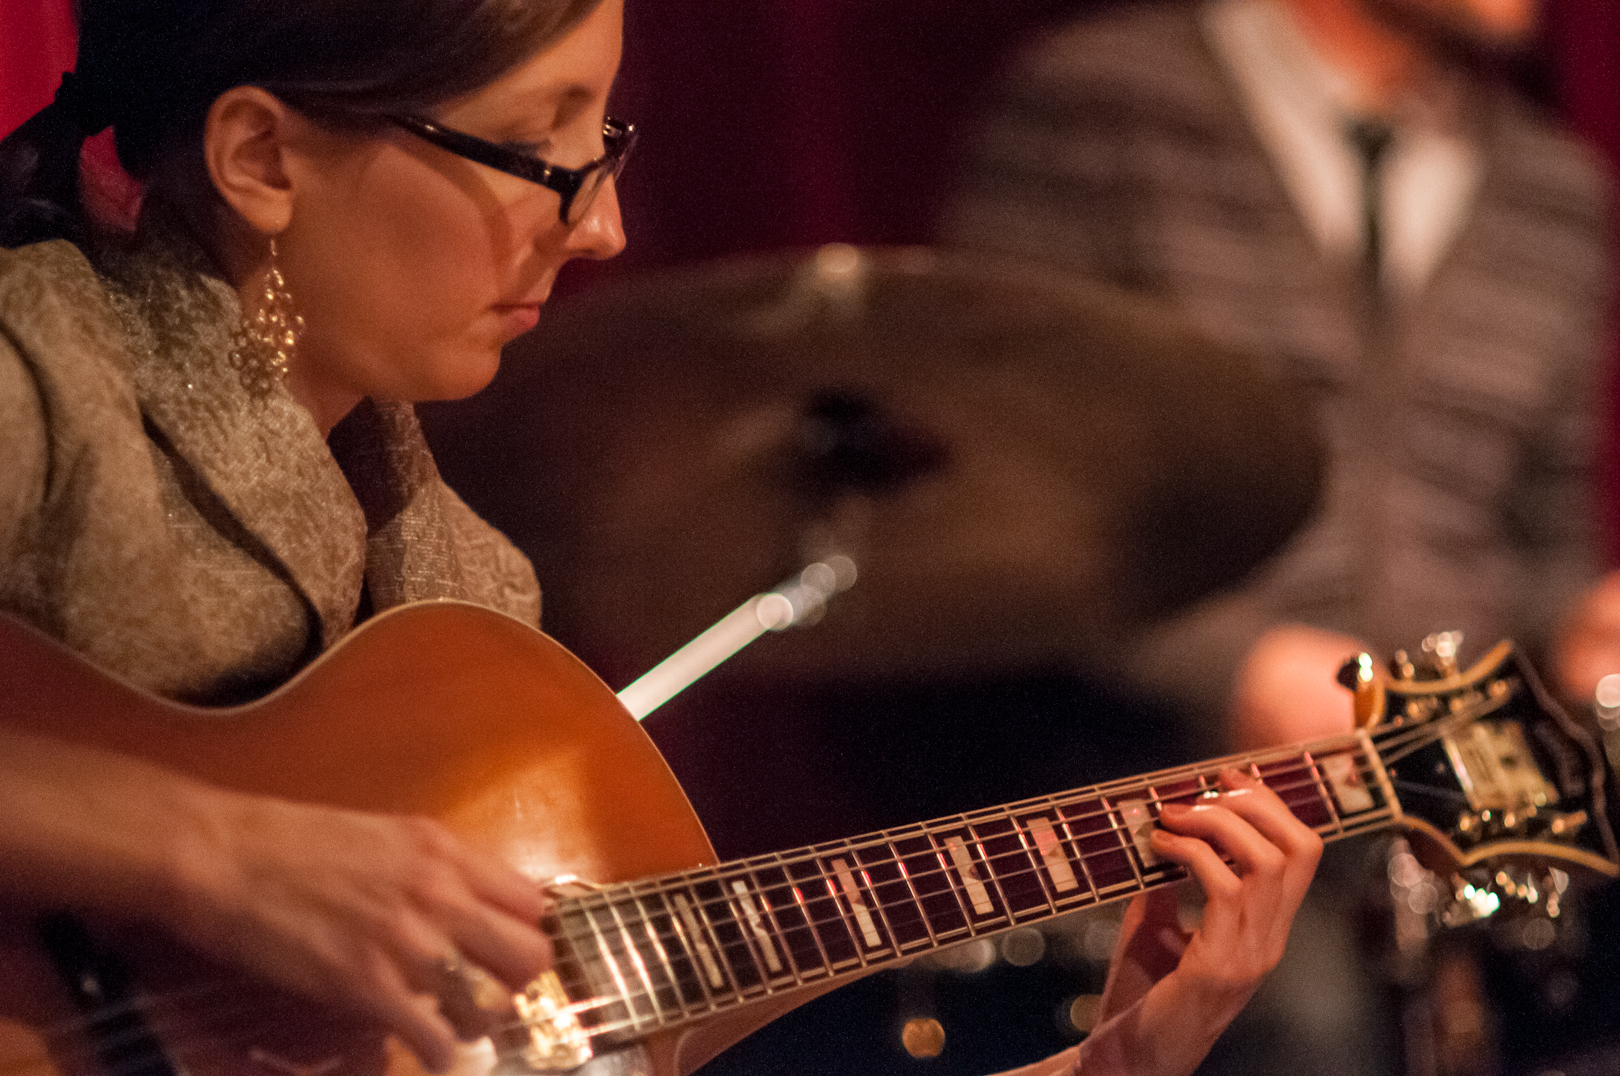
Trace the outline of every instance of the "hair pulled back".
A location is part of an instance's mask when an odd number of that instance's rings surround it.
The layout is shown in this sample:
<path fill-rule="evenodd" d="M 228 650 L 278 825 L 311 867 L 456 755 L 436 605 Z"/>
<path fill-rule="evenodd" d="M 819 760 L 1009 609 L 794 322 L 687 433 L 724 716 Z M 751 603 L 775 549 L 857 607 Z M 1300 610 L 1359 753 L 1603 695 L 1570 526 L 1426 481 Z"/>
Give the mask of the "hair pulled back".
<path fill-rule="evenodd" d="M 79 153 L 85 138 L 111 125 L 122 167 L 143 183 L 170 157 L 190 154 L 200 167 L 202 128 L 208 109 L 219 94 L 236 85 L 258 85 L 313 117 L 423 110 L 478 89 L 564 34 L 593 10 L 601 0 L 78 0 L 79 46 L 75 73 L 66 76 L 54 102 L 0 144 L 0 247 L 53 238 L 82 239 L 78 182 Z"/>

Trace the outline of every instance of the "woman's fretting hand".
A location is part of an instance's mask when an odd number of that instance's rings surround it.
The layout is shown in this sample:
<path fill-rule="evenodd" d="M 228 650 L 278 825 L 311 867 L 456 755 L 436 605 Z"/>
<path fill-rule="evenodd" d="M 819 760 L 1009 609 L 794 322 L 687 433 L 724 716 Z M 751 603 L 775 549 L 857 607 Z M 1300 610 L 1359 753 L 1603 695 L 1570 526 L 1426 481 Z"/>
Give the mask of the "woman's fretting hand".
<path fill-rule="evenodd" d="M 1163 888 L 1135 898 L 1127 910 L 1105 990 L 1100 1025 L 1081 1047 L 1079 1071 L 1087 1076 L 1181 1076 L 1191 1073 L 1282 956 L 1290 926 L 1310 883 L 1323 848 L 1319 835 L 1296 819 L 1279 798 L 1255 779 L 1231 769 L 1223 773 L 1220 798 L 1193 806 L 1166 805 L 1151 838 L 1156 855 L 1184 866 L 1207 895 L 1201 925 L 1189 933 L 1179 923 L 1175 888 Z"/>

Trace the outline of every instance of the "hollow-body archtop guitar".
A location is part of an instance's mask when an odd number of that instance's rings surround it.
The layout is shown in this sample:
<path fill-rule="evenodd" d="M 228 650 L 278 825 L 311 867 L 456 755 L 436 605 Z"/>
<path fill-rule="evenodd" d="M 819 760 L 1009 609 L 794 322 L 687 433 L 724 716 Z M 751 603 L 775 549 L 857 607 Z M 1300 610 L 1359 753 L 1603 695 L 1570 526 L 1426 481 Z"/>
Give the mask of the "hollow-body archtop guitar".
<path fill-rule="evenodd" d="M 558 644 L 521 623 L 473 605 L 433 601 L 382 613 L 265 700 L 224 711 L 172 704 L 105 675 L 19 622 L 0 617 L 0 725 L 129 754 L 235 789 L 359 809 L 432 816 L 538 879 L 557 879 L 556 969 L 513 1000 L 511 1018 L 468 1062 L 506 1072 L 565 1071 L 676 1076 L 819 990 L 920 953 L 1131 895 L 1186 876 L 1154 856 L 1146 838 L 1162 805 L 1212 794 L 1220 769 L 1237 764 L 1262 779 L 1327 840 L 1394 826 L 1404 828 L 1431 865 L 1534 898 L 1555 870 L 1620 874 L 1600 756 L 1591 740 L 1548 699 L 1526 663 L 1504 642 L 1469 669 L 1422 679 L 1352 664 L 1361 728 L 1338 738 L 1203 763 L 767 856 L 720 863 L 656 747 L 600 681 Z M 41 944 L 38 923 L 0 922 L 0 1076 L 363 1076 L 414 1071 L 405 1052 L 345 1020 L 239 980 L 151 936 L 78 941 L 114 953 L 117 983 L 86 986 L 72 943 Z"/>

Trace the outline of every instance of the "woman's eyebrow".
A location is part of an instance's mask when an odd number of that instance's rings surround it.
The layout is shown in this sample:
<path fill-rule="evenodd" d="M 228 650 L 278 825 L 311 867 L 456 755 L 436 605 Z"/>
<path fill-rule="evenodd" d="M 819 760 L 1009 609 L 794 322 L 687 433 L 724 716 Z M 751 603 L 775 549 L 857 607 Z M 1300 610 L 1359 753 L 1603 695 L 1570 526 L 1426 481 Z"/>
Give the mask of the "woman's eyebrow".
<path fill-rule="evenodd" d="M 589 87 L 574 83 L 560 83 L 540 87 L 516 97 L 508 115 L 512 118 L 526 117 L 526 122 L 533 122 L 538 116 L 544 116 L 546 129 L 553 130 L 562 127 L 590 106 L 596 95 Z"/>
<path fill-rule="evenodd" d="M 595 96 L 591 90 L 586 87 L 578 85 L 570 85 L 556 99 L 556 121 L 559 126 L 569 121 L 581 111 L 589 107 Z"/>

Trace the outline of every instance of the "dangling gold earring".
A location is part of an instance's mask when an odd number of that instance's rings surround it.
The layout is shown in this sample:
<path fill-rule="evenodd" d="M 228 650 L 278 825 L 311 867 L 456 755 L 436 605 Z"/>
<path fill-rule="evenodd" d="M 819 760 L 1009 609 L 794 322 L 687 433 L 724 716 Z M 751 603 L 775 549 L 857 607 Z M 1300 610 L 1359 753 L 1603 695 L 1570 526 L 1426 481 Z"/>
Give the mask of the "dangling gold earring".
<path fill-rule="evenodd" d="M 293 311 L 291 296 L 280 268 L 276 241 L 273 236 L 269 242 L 269 266 L 264 289 L 252 315 L 245 313 L 233 336 L 230 360 L 250 390 L 260 395 L 266 395 L 288 376 L 290 365 L 295 356 L 299 337 L 304 328 L 304 319 Z"/>

